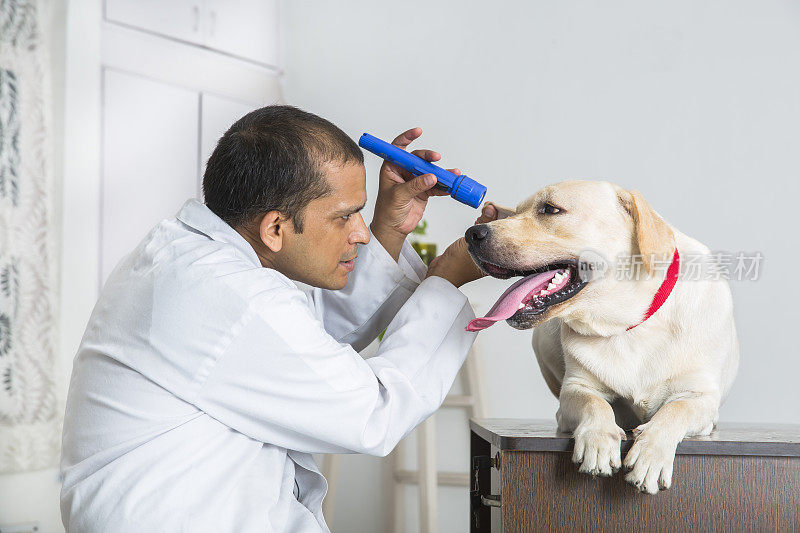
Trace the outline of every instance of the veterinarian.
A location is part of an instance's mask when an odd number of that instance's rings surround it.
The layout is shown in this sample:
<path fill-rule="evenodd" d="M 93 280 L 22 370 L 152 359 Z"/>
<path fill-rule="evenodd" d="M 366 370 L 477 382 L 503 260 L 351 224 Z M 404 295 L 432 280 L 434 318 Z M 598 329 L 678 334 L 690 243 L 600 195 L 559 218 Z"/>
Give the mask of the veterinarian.
<path fill-rule="evenodd" d="M 68 532 L 213 531 L 328 531 L 320 506 L 328 486 L 310 454 L 355 452 L 383 456 L 442 403 L 476 335 L 464 330 L 474 313 L 458 287 L 483 275 L 470 259 L 463 238 L 455 242 L 427 269 L 405 239 L 421 218 L 435 182 L 430 175 L 413 178 L 387 162 L 381 167 L 374 216 L 368 229 L 360 213 L 367 200 L 364 157 L 357 145 L 331 122 L 289 106 L 270 106 L 245 115 L 224 134 L 209 160 L 203 182 L 205 203 L 189 199 L 174 218 L 160 222 L 114 270 L 102 290 L 75 359 L 66 408 L 63 437 L 61 511 Z M 376 357 L 365 360 L 357 353 L 387 328 Z M 414 128 L 395 138 L 394 145 L 405 148 L 422 133 Z M 434 151 L 416 151 L 430 162 L 440 158 Z M 480 220 L 492 220 L 491 207 Z"/>

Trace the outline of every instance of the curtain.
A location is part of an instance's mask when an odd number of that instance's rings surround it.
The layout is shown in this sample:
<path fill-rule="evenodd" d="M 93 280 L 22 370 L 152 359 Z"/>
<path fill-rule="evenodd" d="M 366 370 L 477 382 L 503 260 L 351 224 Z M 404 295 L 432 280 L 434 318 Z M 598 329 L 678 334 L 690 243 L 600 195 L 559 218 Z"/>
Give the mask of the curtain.
<path fill-rule="evenodd" d="M 54 226 L 55 188 L 51 166 L 50 68 L 47 45 L 45 3 L 35 0 L 0 0 L 0 473 L 40 469 L 56 465 L 59 456 L 61 415 L 56 384 L 58 293 L 58 256 L 60 249 L 60 230 Z"/>

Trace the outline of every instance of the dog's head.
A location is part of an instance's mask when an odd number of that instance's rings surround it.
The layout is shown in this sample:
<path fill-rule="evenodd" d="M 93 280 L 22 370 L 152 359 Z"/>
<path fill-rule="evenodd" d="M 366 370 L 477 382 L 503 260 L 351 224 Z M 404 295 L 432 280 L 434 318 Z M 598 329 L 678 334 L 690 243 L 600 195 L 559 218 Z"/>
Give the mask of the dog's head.
<path fill-rule="evenodd" d="M 640 257 L 645 276 L 653 275 L 655 260 L 671 256 L 675 247 L 673 233 L 669 226 L 636 191 L 628 191 L 610 182 L 573 180 L 546 186 L 512 210 L 498 210 L 508 216 L 486 224 L 479 224 L 469 228 L 465 235 L 473 259 L 484 272 L 498 278 L 522 277 L 498 301 L 486 317 L 477 320 L 471 330 L 482 329 L 497 320 L 505 319 L 513 327 L 525 330 L 551 318 L 596 311 L 598 305 L 612 306 L 623 301 L 626 294 L 631 294 L 634 284 L 621 282 L 619 278 L 596 270 L 610 267 L 608 258 Z"/>

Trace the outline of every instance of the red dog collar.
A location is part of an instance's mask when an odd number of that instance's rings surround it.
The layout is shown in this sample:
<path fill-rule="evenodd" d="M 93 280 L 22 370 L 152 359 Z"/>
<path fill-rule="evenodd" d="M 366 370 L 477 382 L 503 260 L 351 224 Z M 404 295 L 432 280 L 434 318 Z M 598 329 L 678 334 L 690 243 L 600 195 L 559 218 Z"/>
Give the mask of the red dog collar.
<path fill-rule="evenodd" d="M 626 331 L 631 329 L 644 322 L 658 310 L 667 299 L 671 292 L 677 280 L 680 268 L 680 256 L 676 247 L 672 261 L 669 267 L 665 278 L 655 295 L 653 300 L 649 308 L 640 322 L 627 328 Z"/>

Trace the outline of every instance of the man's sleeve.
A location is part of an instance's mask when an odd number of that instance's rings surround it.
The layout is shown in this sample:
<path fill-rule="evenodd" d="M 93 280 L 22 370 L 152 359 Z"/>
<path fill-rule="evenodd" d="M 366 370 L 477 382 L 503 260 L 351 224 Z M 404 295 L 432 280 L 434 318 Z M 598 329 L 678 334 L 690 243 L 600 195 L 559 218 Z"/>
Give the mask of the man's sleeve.
<path fill-rule="evenodd" d="M 354 270 L 350 275 L 347 285 L 342 290 L 307 289 L 316 317 L 336 340 L 353 346 L 356 351 L 360 351 L 376 338 L 387 325 L 425 277 L 427 268 L 408 242 L 403 243 L 399 259 L 396 263 L 374 235 L 369 243 L 360 247 Z"/>
<path fill-rule="evenodd" d="M 261 295 L 255 299 L 231 342 L 223 351 L 198 388 L 192 403 L 222 423 L 254 439 L 290 449 L 311 453 L 337 453 L 354 452 L 382 455 L 389 453 L 399 440 L 441 405 L 476 335 L 464 330 L 474 314 L 465 296 L 450 283 L 440 277 L 431 277 L 422 282 L 391 322 L 376 356 L 365 360 L 350 346 L 333 338 L 310 312 L 302 292 L 285 290 Z"/>

